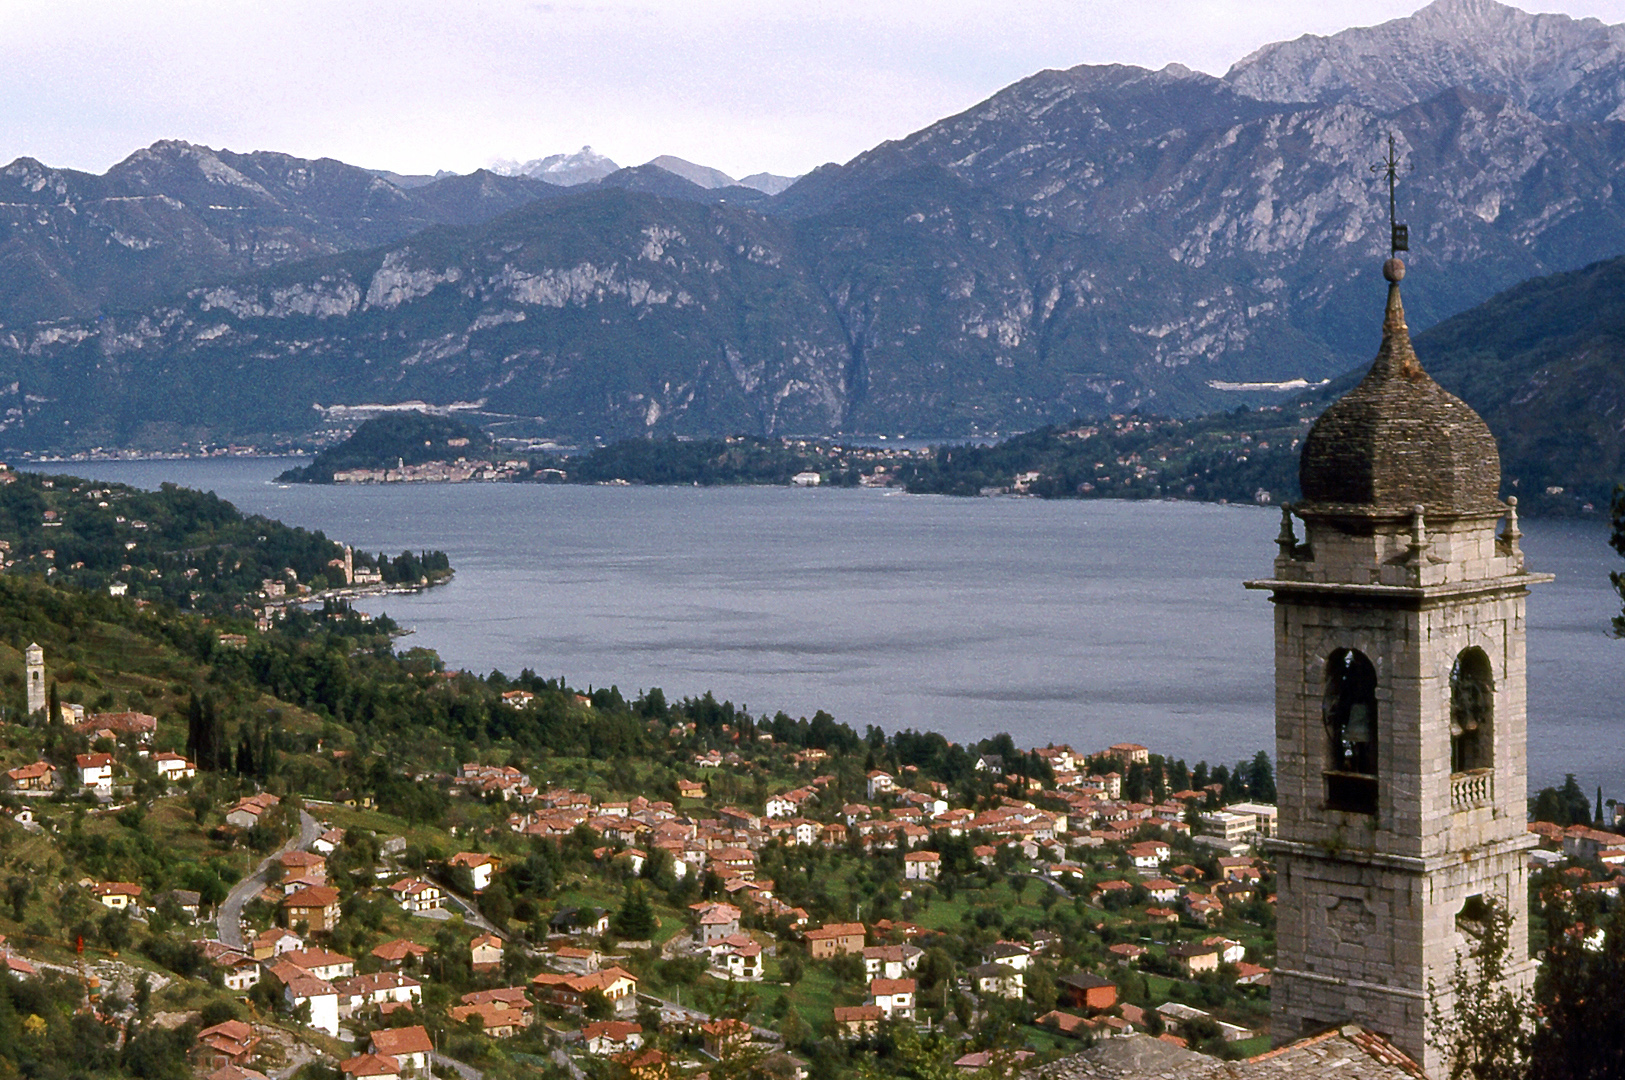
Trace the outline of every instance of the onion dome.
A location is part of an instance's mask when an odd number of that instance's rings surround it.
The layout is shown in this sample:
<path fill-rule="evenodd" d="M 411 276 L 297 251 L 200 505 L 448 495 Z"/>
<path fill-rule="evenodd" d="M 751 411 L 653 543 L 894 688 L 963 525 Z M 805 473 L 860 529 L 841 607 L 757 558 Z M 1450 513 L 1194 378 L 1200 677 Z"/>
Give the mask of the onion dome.
<path fill-rule="evenodd" d="M 1300 461 L 1300 483 L 1305 511 L 1366 517 L 1407 516 L 1421 506 L 1428 518 L 1499 513 L 1500 462 L 1496 443 L 1485 422 L 1471 407 L 1439 386 L 1421 367 L 1410 341 L 1399 292 L 1405 264 L 1393 257 L 1382 268 L 1390 284 L 1381 347 L 1369 371 L 1358 386 L 1326 409 L 1306 437 Z"/>

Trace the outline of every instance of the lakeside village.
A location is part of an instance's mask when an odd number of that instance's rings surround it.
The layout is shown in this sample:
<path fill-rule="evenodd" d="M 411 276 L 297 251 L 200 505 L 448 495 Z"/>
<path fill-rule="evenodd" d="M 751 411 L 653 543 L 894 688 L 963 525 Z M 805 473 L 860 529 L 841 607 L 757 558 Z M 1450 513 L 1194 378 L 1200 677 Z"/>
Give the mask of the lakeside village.
<path fill-rule="evenodd" d="M 707 741 L 691 722 L 665 730 L 678 777 L 661 798 L 559 782 L 540 765 L 481 759 L 411 781 L 444 792 L 450 810 L 416 825 L 382 815 L 367 797 L 325 801 L 257 790 L 216 811 L 195 885 L 83 878 L 45 899 L 12 878 L 7 899 L 20 923 L 33 903 L 50 903 L 78 922 L 71 945 L 37 926 L 0 945 L 0 965 L 13 979 L 79 979 L 85 1012 L 116 1026 L 142 996 L 179 981 L 241 997 L 243 1010 L 208 1005 L 188 1058 L 208 1080 L 327 1075 L 374 1080 L 466 1070 L 451 1052 L 585 1076 L 706 1077 L 722 1063 L 750 1061 L 754 1076 L 827 1075 L 808 1057 L 912 1030 L 956 1032 L 964 1050 L 955 1063 L 966 1076 L 1035 1064 L 1089 1042 L 1138 1032 L 1227 1057 L 1263 1052 L 1273 951 L 1273 869 L 1257 845 L 1274 832 L 1275 806 L 1245 796 L 1273 790 L 1269 761 L 1194 771 L 1130 742 L 1081 756 L 1065 745 L 975 755 L 972 779 L 953 788 L 913 767 L 883 768 L 856 755 L 783 745 L 747 721 Z M 154 800 L 151 815 L 211 820 L 197 767 L 147 713 L 88 713 L 47 700 L 43 650 L 26 653 L 30 712 L 62 709 L 62 721 L 92 746 L 66 766 L 43 758 L 5 771 L 6 816 L 37 837 L 80 837 L 92 820 L 113 821 L 136 793 Z M 1560 869 L 1563 888 L 1618 894 L 1625 876 L 1625 837 L 1588 827 L 1536 824 L 1532 869 Z M 119 956 L 136 925 L 191 935 L 186 957 L 143 968 Z M 537 695 L 510 689 L 504 706 L 526 711 Z"/>

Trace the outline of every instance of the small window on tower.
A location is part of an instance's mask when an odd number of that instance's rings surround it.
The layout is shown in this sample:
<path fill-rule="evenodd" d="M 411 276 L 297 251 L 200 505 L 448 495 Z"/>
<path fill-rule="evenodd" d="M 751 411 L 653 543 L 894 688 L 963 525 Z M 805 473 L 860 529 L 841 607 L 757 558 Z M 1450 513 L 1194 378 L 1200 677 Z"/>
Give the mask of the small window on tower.
<path fill-rule="evenodd" d="M 1473 647 L 1463 651 L 1456 659 L 1450 677 L 1451 697 L 1450 720 L 1451 750 L 1451 770 L 1454 775 L 1492 768 L 1493 701 L 1494 697 L 1493 671 L 1488 657 L 1482 649 Z"/>
<path fill-rule="evenodd" d="M 1329 758 L 1325 775 L 1328 808 L 1351 812 L 1375 814 L 1377 806 L 1378 717 L 1376 694 L 1377 679 L 1373 664 L 1358 650 L 1340 649 L 1328 657 L 1323 709 L 1328 738 Z"/>

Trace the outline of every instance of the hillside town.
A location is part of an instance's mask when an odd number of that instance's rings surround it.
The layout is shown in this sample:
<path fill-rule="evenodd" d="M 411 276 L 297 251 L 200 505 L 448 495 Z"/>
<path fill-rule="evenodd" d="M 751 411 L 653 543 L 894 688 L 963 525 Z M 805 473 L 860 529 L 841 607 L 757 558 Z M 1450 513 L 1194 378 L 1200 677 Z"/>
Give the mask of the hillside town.
<path fill-rule="evenodd" d="M 1196 777 L 1140 744 L 1124 743 L 1086 754 L 1050 745 L 1020 755 L 1042 768 L 1011 772 L 997 754 L 974 755 L 975 800 L 912 767 L 855 769 L 819 747 L 777 747 L 768 733 L 722 730 L 721 745 L 704 746 L 689 723 L 665 733 L 674 747 L 689 746 L 669 800 L 555 784 L 540 763 L 464 761 L 453 773 L 416 775 L 461 805 L 491 810 L 461 850 L 429 851 L 421 839 L 365 827 L 367 800 L 328 802 L 258 790 L 219 808 L 216 847 L 275 846 L 226 896 L 128 881 L 83 879 L 65 886 L 116 919 L 188 930 L 200 965 L 183 976 L 235 996 L 243 1008 L 199 1031 L 190 1058 L 208 1080 L 287 1076 L 305 1061 L 325 1060 L 346 1078 L 449 1075 L 461 1065 L 445 1049 L 454 1033 L 570 1068 L 613 1068 L 633 1077 L 702 1076 L 715 1063 L 749 1059 L 778 1076 L 817 1075 L 796 1051 L 810 1036 L 856 1045 L 898 1028 L 959 1031 L 965 1075 L 1137 1032 L 1223 1056 L 1263 1047 L 1273 952 L 1273 867 L 1258 845 L 1275 831 L 1275 806 L 1234 794 L 1237 776 Z M 9 818 L 26 831 L 60 834 L 80 817 L 117 814 L 137 788 L 179 802 L 198 781 L 192 760 L 155 747 L 155 716 L 89 712 L 72 727 L 94 746 L 65 769 L 44 758 L 7 769 L 3 798 Z M 1625 880 L 1625 837 L 1591 827 L 1536 824 L 1530 871 L 1553 871 L 1562 888 L 1617 896 Z M 18 979 L 85 968 L 93 947 L 82 937 L 72 964 L 24 935 L 0 944 L 6 969 Z M 802 903 L 809 868 L 824 876 L 869 878 L 850 911 Z M 580 866 L 579 880 L 553 903 L 532 904 L 521 881 L 547 864 Z M 131 1005 L 86 978 L 85 1007 L 111 1018 Z M 97 966 L 113 982 L 149 979 L 111 949 Z M 991 1047 L 983 1036 L 991 1023 L 1032 1033 Z M 523 711 L 536 695 L 509 690 L 504 704 Z M 742 806 L 737 795 L 747 777 L 764 796 Z"/>

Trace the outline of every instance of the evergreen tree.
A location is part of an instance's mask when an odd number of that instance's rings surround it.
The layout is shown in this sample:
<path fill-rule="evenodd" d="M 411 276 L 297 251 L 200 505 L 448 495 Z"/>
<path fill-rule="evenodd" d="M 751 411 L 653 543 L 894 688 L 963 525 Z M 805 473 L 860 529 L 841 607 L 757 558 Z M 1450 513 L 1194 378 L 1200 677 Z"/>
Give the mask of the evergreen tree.
<path fill-rule="evenodd" d="M 186 754 L 201 768 L 208 768 L 202 757 L 202 751 L 204 742 L 203 727 L 203 713 L 201 703 L 197 694 L 194 690 L 190 696 L 187 709 L 188 732 L 186 746 Z"/>
<path fill-rule="evenodd" d="M 638 941 L 651 939 L 658 925 L 655 915 L 641 884 L 629 883 L 624 892 L 622 906 L 612 919 L 612 927 L 617 935 L 624 939 Z"/>
<path fill-rule="evenodd" d="M 241 735 L 235 763 L 235 770 L 239 776 L 248 776 L 255 775 L 255 764 L 251 737 L 248 731 L 244 730 Z"/>
<path fill-rule="evenodd" d="M 1277 801 L 1277 791 L 1272 764 L 1266 751 L 1259 750 L 1251 764 L 1248 781 L 1249 795 L 1256 801 L 1272 804 Z"/>
<path fill-rule="evenodd" d="M 47 722 L 51 724 L 59 724 L 61 720 L 61 710 L 58 685 L 54 678 L 50 684 L 47 711 Z"/>

